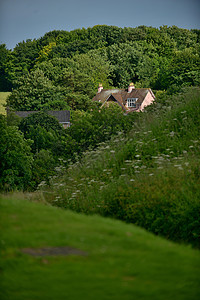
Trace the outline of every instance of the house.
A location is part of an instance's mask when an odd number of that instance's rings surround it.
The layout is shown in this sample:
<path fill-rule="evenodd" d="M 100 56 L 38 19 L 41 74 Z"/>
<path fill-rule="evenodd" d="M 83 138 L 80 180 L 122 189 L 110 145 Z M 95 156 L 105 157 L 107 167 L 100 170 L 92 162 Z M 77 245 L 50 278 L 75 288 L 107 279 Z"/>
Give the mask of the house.
<path fill-rule="evenodd" d="M 58 119 L 59 123 L 62 124 L 65 129 L 69 127 L 70 127 L 70 111 L 66 110 L 63 111 L 47 111 L 47 115 L 48 114 L 52 116 L 53 116 Z M 12 111 L 18 116 L 24 118 L 28 117 L 31 114 L 37 113 L 40 111 Z M 8 109 L 7 110 L 7 114 L 13 112 Z"/>
<path fill-rule="evenodd" d="M 96 95 L 93 99 L 95 101 L 102 103 L 102 107 L 105 105 L 109 105 L 109 102 L 113 102 L 119 105 L 123 109 L 125 113 L 127 113 L 135 111 L 140 112 L 138 111 L 143 111 L 145 107 L 151 104 L 152 104 L 155 99 L 155 97 L 151 89 L 149 88 L 135 88 L 133 83 L 130 83 L 130 84 L 127 89 L 103 89 L 103 88 L 102 84 L 99 84 L 98 91 Z"/>

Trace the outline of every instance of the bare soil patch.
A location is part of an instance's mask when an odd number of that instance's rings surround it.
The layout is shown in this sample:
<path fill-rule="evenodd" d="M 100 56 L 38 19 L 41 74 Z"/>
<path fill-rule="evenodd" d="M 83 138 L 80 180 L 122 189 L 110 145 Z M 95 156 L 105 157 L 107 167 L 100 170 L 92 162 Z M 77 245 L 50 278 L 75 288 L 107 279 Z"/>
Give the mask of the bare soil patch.
<path fill-rule="evenodd" d="M 70 255 L 74 255 L 87 256 L 87 253 L 81 250 L 74 248 L 66 246 L 62 247 L 51 247 L 33 248 L 25 248 L 21 249 L 22 252 L 26 254 L 28 254 L 32 256 L 36 256 L 40 257 L 45 256 L 57 256 L 61 255 L 65 256 Z"/>

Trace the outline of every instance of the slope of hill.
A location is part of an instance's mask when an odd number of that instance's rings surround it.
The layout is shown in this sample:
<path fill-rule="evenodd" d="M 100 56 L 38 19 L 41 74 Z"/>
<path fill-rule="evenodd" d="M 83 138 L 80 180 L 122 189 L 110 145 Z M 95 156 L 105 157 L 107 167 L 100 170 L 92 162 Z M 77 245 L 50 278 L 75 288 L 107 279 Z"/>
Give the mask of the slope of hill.
<path fill-rule="evenodd" d="M 199 89 L 192 89 L 170 99 L 163 106 L 155 105 L 155 111 L 141 114 L 139 120 L 137 120 L 132 131 L 126 137 L 120 132 L 118 137 L 106 144 L 102 144 L 96 151 L 86 153 L 82 161 L 71 165 L 64 176 L 52 180 L 52 186 L 50 190 L 44 185 L 44 197 L 54 205 L 86 213 L 98 213 L 104 216 L 113 217 L 142 226 L 151 231 L 177 241 L 189 242 L 198 247 L 199 228 L 200 192 L 198 187 L 200 182 L 199 146 L 200 118 L 200 98 Z"/>
<path fill-rule="evenodd" d="M 64 299 L 72 300 L 85 299 L 120 299 L 145 299 L 162 300 L 175 299 L 179 300 L 198 299 L 199 291 L 199 252 L 188 247 L 175 244 L 155 236 L 136 226 L 119 221 L 97 216 L 86 216 L 39 203 L 35 203 L 24 199 L 19 194 L 18 199 L 11 196 L 0 197 L 1 216 L 0 220 L 1 230 L 1 271 L 0 275 L 1 281 L 0 295 L 2 300 L 13 299 L 17 300 Z M 63 255 L 58 255 L 59 250 L 65 251 L 67 247 L 72 247 L 74 251 L 72 255 L 62 252 Z"/>

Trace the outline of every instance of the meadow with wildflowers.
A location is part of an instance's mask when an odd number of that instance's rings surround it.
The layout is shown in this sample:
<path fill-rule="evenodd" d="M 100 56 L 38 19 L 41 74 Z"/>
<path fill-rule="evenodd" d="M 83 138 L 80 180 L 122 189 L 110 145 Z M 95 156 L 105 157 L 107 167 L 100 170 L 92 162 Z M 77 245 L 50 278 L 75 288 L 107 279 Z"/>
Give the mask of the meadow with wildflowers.
<path fill-rule="evenodd" d="M 113 136 L 111 141 L 101 143 L 97 149 L 85 152 L 81 160 L 70 164 L 67 170 L 62 169 L 60 174 L 52 179 L 50 188 L 43 182 L 40 187 L 46 200 L 53 205 L 89 214 L 97 214 L 112 217 L 144 227 L 148 230 L 172 240 L 191 244 L 199 248 L 199 232 L 200 192 L 199 186 L 200 180 L 200 147 L 199 133 L 200 129 L 200 95 L 198 87 L 193 89 L 185 90 L 178 95 L 172 96 L 165 101 L 165 106 L 158 103 L 148 109 L 138 117 L 129 133 L 118 132 L 117 136 Z"/>

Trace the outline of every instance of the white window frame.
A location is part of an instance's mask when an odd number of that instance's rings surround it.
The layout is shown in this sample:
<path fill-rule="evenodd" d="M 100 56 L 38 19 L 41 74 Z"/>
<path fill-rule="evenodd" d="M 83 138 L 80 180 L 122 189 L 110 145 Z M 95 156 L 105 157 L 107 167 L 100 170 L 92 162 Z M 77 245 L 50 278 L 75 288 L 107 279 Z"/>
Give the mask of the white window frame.
<path fill-rule="evenodd" d="M 136 101 L 139 99 L 137 98 L 127 98 L 127 107 L 132 108 L 136 108 Z"/>

